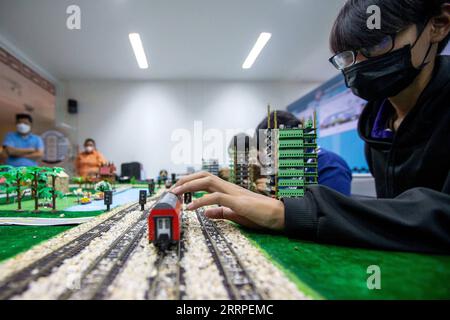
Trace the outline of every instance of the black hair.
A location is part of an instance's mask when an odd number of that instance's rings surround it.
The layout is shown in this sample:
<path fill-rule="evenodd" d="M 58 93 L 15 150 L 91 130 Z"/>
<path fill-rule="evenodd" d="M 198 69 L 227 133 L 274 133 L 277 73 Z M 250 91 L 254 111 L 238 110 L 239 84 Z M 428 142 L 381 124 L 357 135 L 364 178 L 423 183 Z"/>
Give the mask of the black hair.
<path fill-rule="evenodd" d="M 95 145 L 93 146 L 96 146 L 96 144 L 95 140 L 91 138 L 87 138 L 84 142 L 84 146 L 85 145 L 89 142 L 91 142 Z"/>
<path fill-rule="evenodd" d="M 386 35 L 393 34 L 404 28 L 414 24 L 419 26 L 423 26 L 432 18 L 441 14 L 443 5 L 450 2 L 449 0 L 348 0 L 343 7 L 334 23 L 330 36 L 330 47 L 333 52 L 337 53 L 348 50 L 357 50 L 379 44 Z M 370 30 L 367 26 L 367 19 L 371 16 L 367 12 L 368 6 L 375 5 L 380 8 L 381 16 L 381 29 Z M 441 53 L 445 48 L 450 38 L 450 33 L 446 38 L 439 43 L 438 53 Z"/>
<path fill-rule="evenodd" d="M 33 120 L 31 115 L 23 113 L 19 113 L 21 114 L 16 114 L 16 122 L 17 122 L 22 119 L 27 119 L 31 122 L 29 123 L 33 123 Z"/>
<path fill-rule="evenodd" d="M 272 129 L 273 128 L 275 127 L 275 112 L 276 112 L 277 116 L 277 126 L 284 125 L 284 127 L 289 128 L 294 128 L 300 126 L 298 125 L 302 125 L 302 121 L 299 119 L 293 114 L 287 111 L 277 111 L 273 111 L 270 115 L 271 121 L 270 125 Z M 257 146 L 259 150 L 259 132 L 260 130 L 264 130 L 268 128 L 268 121 L 267 117 L 265 117 L 256 128 L 256 132 Z"/>
<path fill-rule="evenodd" d="M 283 125 L 287 127 L 293 128 L 298 126 L 303 123 L 293 114 L 287 111 L 278 111 L 274 111 L 270 114 L 271 120 L 271 128 L 275 128 L 275 112 L 276 112 L 277 116 L 277 124 L 278 126 Z M 264 130 L 268 128 L 267 117 L 265 117 L 260 123 L 257 127 L 257 132 L 260 130 Z"/>

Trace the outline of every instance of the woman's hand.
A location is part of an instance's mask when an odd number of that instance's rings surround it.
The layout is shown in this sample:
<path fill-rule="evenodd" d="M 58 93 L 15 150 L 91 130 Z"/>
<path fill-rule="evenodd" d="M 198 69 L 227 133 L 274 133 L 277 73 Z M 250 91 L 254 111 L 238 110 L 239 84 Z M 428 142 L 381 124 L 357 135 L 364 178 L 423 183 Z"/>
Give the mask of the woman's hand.
<path fill-rule="evenodd" d="M 174 194 L 181 195 L 188 192 L 205 191 L 210 193 L 201 198 L 193 201 L 187 208 L 189 210 L 194 210 L 204 206 L 215 205 L 220 205 L 221 207 L 209 209 L 205 212 L 206 216 L 213 219 L 227 219 L 245 226 L 258 229 L 265 228 L 276 230 L 282 230 L 284 227 L 284 204 L 280 201 L 255 193 L 223 180 L 206 172 L 200 172 L 188 176 L 182 177 L 171 190 Z"/>

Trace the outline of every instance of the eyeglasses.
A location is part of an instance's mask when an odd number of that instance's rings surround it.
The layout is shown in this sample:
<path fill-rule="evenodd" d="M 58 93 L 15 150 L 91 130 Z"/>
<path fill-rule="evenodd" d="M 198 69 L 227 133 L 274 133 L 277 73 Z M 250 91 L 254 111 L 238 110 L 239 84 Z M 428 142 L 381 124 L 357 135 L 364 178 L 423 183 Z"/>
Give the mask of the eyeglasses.
<path fill-rule="evenodd" d="M 408 27 L 405 27 L 392 34 L 387 35 L 377 44 L 373 46 L 356 50 L 350 50 L 339 53 L 330 58 L 329 60 L 333 65 L 333 66 L 339 70 L 343 70 L 355 64 L 358 53 L 361 53 L 364 57 L 368 58 L 372 58 L 384 55 L 391 52 L 394 48 L 397 35 Z M 411 46 L 414 47 L 425 29 L 430 20 L 429 18 L 423 22 L 416 25 L 417 31 L 418 36 L 415 41 Z"/>
<path fill-rule="evenodd" d="M 376 45 L 370 47 L 364 48 L 357 50 L 350 50 L 339 53 L 330 58 L 329 60 L 333 65 L 336 69 L 341 70 L 345 69 L 355 64 L 358 53 L 361 53 L 364 57 L 368 58 L 372 58 L 380 56 L 388 53 L 392 51 L 395 46 L 395 40 L 397 33 L 392 35 L 388 35 L 383 38 L 381 42 Z"/>

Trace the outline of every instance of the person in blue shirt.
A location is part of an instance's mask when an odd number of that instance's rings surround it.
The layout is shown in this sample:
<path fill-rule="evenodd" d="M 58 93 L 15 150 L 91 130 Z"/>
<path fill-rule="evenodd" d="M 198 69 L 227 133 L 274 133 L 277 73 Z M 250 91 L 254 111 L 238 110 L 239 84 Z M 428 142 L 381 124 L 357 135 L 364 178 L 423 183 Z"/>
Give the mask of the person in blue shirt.
<path fill-rule="evenodd" d="M 16 114 L 16 132 L 10 132 L 6 134 L 3 144 L 3 147 L 8 157 L 5 164 L 17 167 L 26 166 L 37 166 L 37 161 L 41 159 L 44 153 L 44 144 L 42 139 L 38 136 L 32 133 L 32 124 L 33 120 L 31 116 L 27 114 Z"/>
<path fill-rule="evenodd" d="M 320 185 L 324 185 L 345 195 L 350 195 L 351 191 L 352 173 L 348 165 L 343 158 L 336 154 L 323 148 L 319 147 L 317 151 L 318 153 L 318 182 Z M 294 128 L 299 126 L 301 122 L 296 116 L 289 112 L 285 111 L 277 111 L 277 125 L 283 125 L 287 128 Z M 267 129 L 267 116 L 258 126 L 256 130 L 256 134 L 258 142 L 258 148 L 259 146 L 259 130 L 263 130 Z M 264 178 L 257 181 L 257 188 L 261 189 L 258 187 L 265 188 L 266 182 Z M 275 112 L 272 112 L 271 116 L 272 122 L 272 127 L 274 127 L 274 120 Z"/>

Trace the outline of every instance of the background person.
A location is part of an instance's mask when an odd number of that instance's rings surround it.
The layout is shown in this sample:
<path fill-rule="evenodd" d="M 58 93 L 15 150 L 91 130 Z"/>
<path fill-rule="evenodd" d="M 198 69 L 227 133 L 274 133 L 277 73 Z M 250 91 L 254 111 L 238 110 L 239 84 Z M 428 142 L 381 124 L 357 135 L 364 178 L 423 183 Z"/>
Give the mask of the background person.
<path fill-rule="evenodd" d="M 37 166 L 39 160 L 44 156 L 44 145 L 43 141 L 39 136 L 32 133 L 32 126 L 33 120 L 30 114 L 16 114 L 16 132 L 10 132 L 6 134 L 3 144 L 4 154 L 7 155 L 6 164 L 17 167 L 26 166 Z"/>
<path fill-rule="evenodd" d="M 77 174 L 81 177 L 86 178 L 90 176 L 96 175 L 99 171 L 100 167 L 107 162 L 105 158 L 96 148 L 96 144 L 94 140 L 89 138 L 84 141 L 84 150 L 79 153 L 75 161 L 75 166 Z"/>

